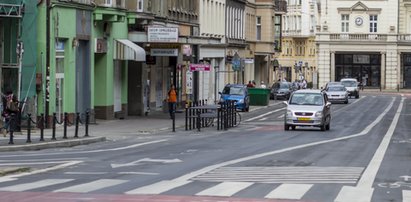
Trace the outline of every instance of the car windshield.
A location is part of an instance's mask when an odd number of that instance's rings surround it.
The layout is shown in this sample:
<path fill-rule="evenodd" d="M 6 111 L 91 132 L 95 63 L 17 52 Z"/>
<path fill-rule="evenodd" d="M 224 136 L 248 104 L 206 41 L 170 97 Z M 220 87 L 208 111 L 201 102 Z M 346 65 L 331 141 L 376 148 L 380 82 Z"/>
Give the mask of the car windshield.
<path fill-rule="evenodd" d="M 346 87 L 357 87 L 357 82 L 356 81 L 348 80 L 346 81 L 341 81 L 342 84 Z"/>
<path fill-rule="evenodd" d="M 272 87 L 272 88 L 277 89 L 288 89 L 289 88 L 289 84 L 287 83 L 274 83 Z"/>
<path fill-rule="evenodd" d="M 327 91 L 332 92 L 341 91 L 345 91 L 345 88 L 342 86 L 330 86 Z"/>
<path fill-rule="evenodd" d="M 222 94 L 237 95 L 243 95 L 244 93 L 244 88 L 242 87 L 230 86 L 232 87 L 226 86 L 223 90 Z"/>
<path fill-rule="evenodd" d="M 293 105 L 315 105 L 319 106 L 323 105 L 323 99 L 321 94 L 317 93 L 295 93 L 290 100 L 290 104 Z"/>

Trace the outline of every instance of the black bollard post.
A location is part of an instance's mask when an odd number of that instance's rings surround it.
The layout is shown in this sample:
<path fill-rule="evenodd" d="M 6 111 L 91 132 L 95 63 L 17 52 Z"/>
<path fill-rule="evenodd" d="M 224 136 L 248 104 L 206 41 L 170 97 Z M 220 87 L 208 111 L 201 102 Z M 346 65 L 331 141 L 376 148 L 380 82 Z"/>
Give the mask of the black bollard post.
<path fill-rule="evenodd" d="M 196 110 L 197 114 L 197 121 L 196 122 L 197 126 L 197 130 L 200 131 L 201 131 L 201 123 L 200 118 L 201 120 L 200 116 L 201 114 L 200 109 L 198 109 Z"/>
<path fill-rule="evenodd" d="M 53 113 L 53 118 L 52 133 L 52 140 L 56 140 L 56 121 L 57 123 L 56 113 Z"/>
<path fill-rule="evenodd" d="M 76 116 L 75 129 L 75 133 L 74 138 L 78 138 L 78 131 L 79 125 L 80 113 L 78 112 L 77 111 Z"/>
<path fill-rule="evenodd" d="M 39 127 L 40 125 L 40 140 L 38 141 L 44 141 L 44 120 L 45 122 L 44 118 L 44 114 L 42 113 L 41 112 L 40 120 L 39 124 L 40 123 Z"/>
<path fill-rule="evenodd" d="M 64 126 L 63 139 L 67 139 L 67 130 L 68 118 L 68 114 L 66 111 L 64 114 L 64 124 L 63 128 Z"/>
<path fill-rule="evenodd" d="M 86 112 L 85 128 L 85 137 L 88 137 L 89 135 L 89 125 L 90 113 L 88 109 Z"/>
<path fill-rule="evenodd" d="M 9 121 L 11 122 L 9 122 L 10 126 L 9 124 L 10 136 L 8 145 L 9 144 L 14 144 L 14 126 L 15 122 L 14 124 L 15 120 L 14 121 L 15 117 L 15 114 L 12 113 Z"/>
<path fill-rule="evenodd" d="M 185 129 L 187 132 L 188 128 L 188 105 L 186 102 L 185 109 Z"/>
<path fill-rule="evenodd" d="M 26 143 L 30 143 L 32 142 L 31 139 L 31 121 L 32 123 L 31 115 L 30 113 L 26 114 L 28 115 L 27 130 L 27 138 Z"/>
<path fill-rule="evenodd" d="M 228 102 L 225 102 L 224 105 L 224 130 L 228 130 L 228 122 L 229 120 L 228 113 L 229 115 L 228 110 Z"/>

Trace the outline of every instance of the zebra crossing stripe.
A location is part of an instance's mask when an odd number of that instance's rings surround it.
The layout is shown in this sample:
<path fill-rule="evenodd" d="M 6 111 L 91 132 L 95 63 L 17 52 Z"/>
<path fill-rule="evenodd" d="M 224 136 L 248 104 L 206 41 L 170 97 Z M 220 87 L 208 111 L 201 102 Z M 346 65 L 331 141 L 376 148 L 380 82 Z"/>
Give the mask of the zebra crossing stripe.
<path fill-rule="evenodd" d="M 82 193 L 86 193 L 104 188 L 117 185 L 126 182 L 126 180 L 121 180 L 105 179 L 101 179 L 92 182 L 81 184 L 53 191 L 54 192 L 67 192 Z"/>
<path fill-rule="evenodd" d="M 162 193 L 181 186 L 182 186 L 192 182 L 190 181 L 181 181 L 171 180 L 173 181 L 165 180 L 167 181 L 162 181 L 146 186 L 142 187 L 126 192 L 126 194 L 160 194 Z"/>
<path fill-rule="evenodd" d="M 266 194 L 265 198 L 274 199 L 291 199 L 300 200 L 304 195 L 313 185 L 314 184 L 282 184 L 267 195 Z"/>
<path fill-rule="evenodd" d="M 37 182 L 26 183 L 10 186 L 0 188 L 0 191 L 14 191 L 16 192 L 30 190 L 34 189 L 39 188 L 45 187 L 58 184 L 64 183 L 74 180 L 72 179 L 44 179 L 46 180 L 35 181 Z"/>
<path fill-rule="evenodd" d="M 411 200 L 411 190 L 402 190 L 403 200 L 403 202 L 410 202 Z"/>
<path fill-rule="evenodd" d="M 208 189 L 202 191 L 196 194 L 198 196 L 216 196 L 227 197 L 231 196 L 240 191 L 250 186 L 255 183 L 241 182 L 223 182 L 219 184 Z"/>

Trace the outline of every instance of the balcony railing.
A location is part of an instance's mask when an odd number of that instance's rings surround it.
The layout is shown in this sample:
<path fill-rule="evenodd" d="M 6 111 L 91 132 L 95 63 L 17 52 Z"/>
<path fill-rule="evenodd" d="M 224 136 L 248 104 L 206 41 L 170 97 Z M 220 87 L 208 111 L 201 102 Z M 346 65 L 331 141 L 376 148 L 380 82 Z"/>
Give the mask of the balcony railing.
<path fill-rule="evenodd" d="M 286 13 L 287 11 L 287 2 L 283 0 L 275 0 L 275 12 L 282 12 Z"/>
<path fill-rule="evenodd" d="M 398 41 L 401 42 L 411 42 L 411 34 L 399 34 L 397 38 Z"/>
<path fill-rule="evenodd" d="M 72 2 L 83 4 L 91 5 L 92 1 L 93 0 L 72 0 Z"/>
<path fill-rule="evenodd" d="M 340 34 L 330 34 L 330 40 L 341 40 L 360 41 L 371 41 L 369 40 L 376 41 L 387 41 L 388 36 L 385 34 L 349 34 L 342 33 Z"/>

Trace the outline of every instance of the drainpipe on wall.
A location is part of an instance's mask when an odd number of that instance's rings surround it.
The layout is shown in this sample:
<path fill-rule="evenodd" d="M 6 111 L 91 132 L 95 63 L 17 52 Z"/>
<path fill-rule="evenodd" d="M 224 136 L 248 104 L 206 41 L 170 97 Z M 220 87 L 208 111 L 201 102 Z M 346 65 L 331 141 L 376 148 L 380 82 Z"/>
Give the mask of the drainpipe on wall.
<path fill-rule="evenodd" d="M 45 80 L 46 79 L 45 83 L 46 87 L 45 95 L 45 110 L 44 108 L 45 114 L 45 124 L 47 129 L 49 126 L 49 102 L 50 96 L 49 92 L 50 80 L 50 26 L 51 28 L 50 21 L 50 8 L 51 0 L 46 0 L 46 68 L 45 72 L 46 74 Z"/>

